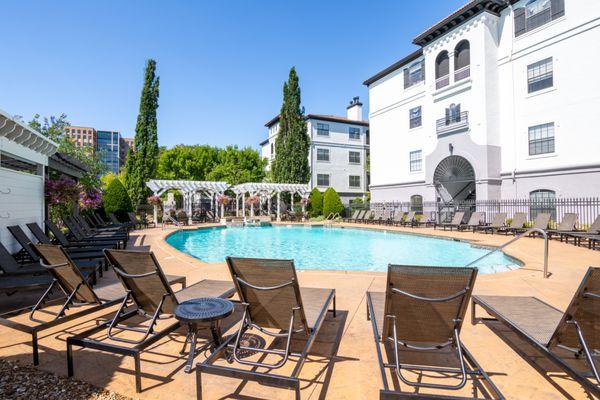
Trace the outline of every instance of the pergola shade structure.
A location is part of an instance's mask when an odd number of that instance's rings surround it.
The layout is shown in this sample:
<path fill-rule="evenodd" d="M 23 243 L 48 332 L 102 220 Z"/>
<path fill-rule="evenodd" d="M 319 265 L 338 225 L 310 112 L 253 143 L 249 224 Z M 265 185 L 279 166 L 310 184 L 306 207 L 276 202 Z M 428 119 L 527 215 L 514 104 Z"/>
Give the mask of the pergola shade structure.
<path fill-rule="evenodd" d="M 146 185 L 155 195 L 159 196 L 168 190 L 174 189 L 179 191 L 183 195 L 184 207 L 187 211 L 189 221 L 191 224 L 192 214 L 192 206 L 194 194 L 199 193 L 208 197 L 214 201 L 216 210 L 217 196 L 223 194 L 230 186 L 227 182 L 211 181 L 168 180 L 151 180 L 146 183 Z M 155 206 L 154 216 L 154 220 L 157 221 L 157 210 Z"/>
<path fill-rule="evenodd" d="M 251 196 L 257 196 L 267 199 L 268 207 L 269 211 L 271 207 L 271 199 L 275 194 L 277 197 L 277 221 L 281 221 L 280 196 L 281 192 L 286 192 L 292 194 L 292 209 L 293 207 L 293 195 L 297 194 L 304 198 L 310 191 L 308 184 L 279 183 L 251 182 L 247 183 L 239 184 L 230 188 L 236 195 L 236 215 L 239 216 L 239 201 L 241 195 L 243 213 L 245 218 L 245 196 L 247 192 Z M 254 217 L 254 208 L 251 204 L 250 211 L 250 216 Z"/>

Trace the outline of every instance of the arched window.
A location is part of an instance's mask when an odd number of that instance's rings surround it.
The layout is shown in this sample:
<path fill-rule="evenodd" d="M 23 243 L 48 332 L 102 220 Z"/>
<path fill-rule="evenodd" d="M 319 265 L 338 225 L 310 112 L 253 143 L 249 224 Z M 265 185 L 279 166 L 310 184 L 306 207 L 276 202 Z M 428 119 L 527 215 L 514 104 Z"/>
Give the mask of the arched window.
<path fill-rule="evenodd" d="M 436 81 L 436 90 L 449 84 L 449 57 L 447 51 L 443 51 L 437 56 L 435 65 Z"/>
<path fill-rule="evenodd" d="M 418 213 L 422 213 L 423 211 L 423 197 L 420 195 L 412 195 L 410 198 L 410 211 L 414 211 Z"/>
<path fill-rule="evenodd" d="M 459 42 L 455 49 L 454 62 L 455 78 L 455 82 L 466 78 L 470 76 L 470 43 L 466 40 L 462 40 L 464 41 Z"/>
<path fill-rule="evenodd" d="M 533 220 L 541 213 L 550 213 L 552 221 L 556 221 L 556 195 L 554 191 L 546 189 L 541 189 L 530 192 L 530 219 Z"/>

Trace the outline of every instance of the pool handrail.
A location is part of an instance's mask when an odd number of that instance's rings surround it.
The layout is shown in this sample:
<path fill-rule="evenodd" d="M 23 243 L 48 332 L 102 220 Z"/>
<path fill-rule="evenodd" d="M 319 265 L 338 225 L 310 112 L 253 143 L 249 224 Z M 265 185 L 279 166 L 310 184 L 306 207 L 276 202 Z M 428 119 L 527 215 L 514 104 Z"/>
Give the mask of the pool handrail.
<path fill-rule="evenodd" d="M 545 230 L 538 228 L 530 228 L 521 234 L 515 237 L 501 245 L 493 249 L 489 252 L 464 266 L 469 267 L 496 252 L 502 249 L 525 236 L 535 232 L 541 234 L 544 238 L 544 252 L 543 275 L 544 278 L 548 278 L 550 275 L 548 272 L 548 257 L 549 241 L 547 233 Z"/>

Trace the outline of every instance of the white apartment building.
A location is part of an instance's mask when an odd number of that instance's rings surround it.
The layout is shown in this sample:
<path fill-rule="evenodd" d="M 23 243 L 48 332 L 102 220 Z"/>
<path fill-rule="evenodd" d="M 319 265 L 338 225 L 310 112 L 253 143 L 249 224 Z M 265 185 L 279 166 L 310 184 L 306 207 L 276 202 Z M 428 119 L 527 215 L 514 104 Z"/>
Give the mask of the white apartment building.
<path fill-rule="evenodd" d="M 443 200 L 579 197 L 600 195 L 600 80 L 597 67 L 600 63 L 600 1 L 576 0 L 473 0 L 412 40 L 420 49 L 363 82 L 369 89 L 370 103 L 371 201 Z"/>
<path fill-rule="evenodd" d="M 330 187 L 336 190 L 345 204 L 357 197 L 362 197 L 367 190 L 368 181 L 367 168 L 367 157 L 369 145 L 368 135 L 369 123 L 362 119 L 362 104 L 356 96 L 347 106 L 347 117 L 311 114 L 306 115 L 307 127 L 307 132 L 311 140 L 309 156 L 309 163 L 311 171 L 310 188 L 316 187 L 323 191 Z M 261 155 L 269 161 L 268 168 L 275 156 L 275 141 L 279 128 L 279 115 L 265 124 L 268 130 L 268 139 L 260 143 Z"/>

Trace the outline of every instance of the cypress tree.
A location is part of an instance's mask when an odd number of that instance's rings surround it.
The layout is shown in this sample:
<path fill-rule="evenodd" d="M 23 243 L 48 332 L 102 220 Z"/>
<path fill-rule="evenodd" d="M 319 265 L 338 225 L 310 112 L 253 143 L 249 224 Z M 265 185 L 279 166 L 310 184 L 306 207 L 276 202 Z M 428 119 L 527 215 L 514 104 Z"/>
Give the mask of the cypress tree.
<path fill-rule="evenodd" d="M 272 165 L 273 177 L 275 182 L 286 183 L 307 183 L 310 178 L 310 169 L 308 159 L 310 144 L 310 140 L 307 134 L 307 126 L 304 117 L 304 109 L 301 105 L 301 93 L 299 85 L 299 79 L 294 66 L 290 71 L 288 81 L 284 83 L 283 90 L 283 102 L 280 113 L 279 126 L 279 131 L 275 143 L 275 158 Z"/>
<path fill-rule="evenodd" d="M 136 132 L 134 140 L 134 145 L 135 151 L 129 151 L 126 161 L 125 172 L 125 178 L 128 191 L 132 201 L 135 206 L 145 203 L 147 198 L 148 190 L 145 183 L 150 179 L 156 176 L 159 149 L 158 145 L 157 124 L 157 114 L 159 91 L 159 78 L 156 74 L 156 61 L 151 59 L 147 61 L 145 70 L 144 83 L 141 94 L 139 110 L 136 126 Z"/>

